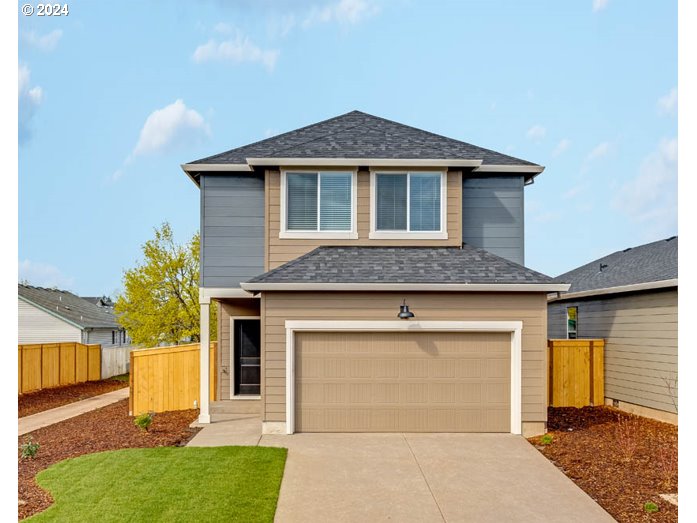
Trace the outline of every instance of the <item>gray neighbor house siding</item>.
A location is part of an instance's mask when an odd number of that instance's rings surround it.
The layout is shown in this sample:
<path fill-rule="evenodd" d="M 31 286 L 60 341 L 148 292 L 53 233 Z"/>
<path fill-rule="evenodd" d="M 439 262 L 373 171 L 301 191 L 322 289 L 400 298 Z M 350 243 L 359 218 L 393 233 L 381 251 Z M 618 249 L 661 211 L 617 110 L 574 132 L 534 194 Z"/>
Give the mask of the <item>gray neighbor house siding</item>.
<path fill-rule="evenodd" d="M 464 175 L 463 180 L 463 191 L 462 198 L 463 242 L 480 248 L 524 266 L 524 176 L 470 177 Z"/>
<path fill-rule="evenodd" d="M 264 175 L 252 173 L 236 174 L 217 174 L 211 175 L 202 175 L 200 179 L 201 219 L 201 244 L 200 283 L 202 287 L 224 288 L 239 287 L 239 283 L 264 272 Z"/>
<path fill-rule="evenodd" d="M 668 382 L 673 386 L 677 377 L 678 343 L 678 318 L 677 287 L 665 289 L 555 301 L 548 303 L 548 337 L 566 339 L 566 307 L 578 306 L 577 338 L 605 338 L 605 397 L 611 399 L 660 410 L 676 413 L 677 391 L 673 395 L 669 389 Z"/>

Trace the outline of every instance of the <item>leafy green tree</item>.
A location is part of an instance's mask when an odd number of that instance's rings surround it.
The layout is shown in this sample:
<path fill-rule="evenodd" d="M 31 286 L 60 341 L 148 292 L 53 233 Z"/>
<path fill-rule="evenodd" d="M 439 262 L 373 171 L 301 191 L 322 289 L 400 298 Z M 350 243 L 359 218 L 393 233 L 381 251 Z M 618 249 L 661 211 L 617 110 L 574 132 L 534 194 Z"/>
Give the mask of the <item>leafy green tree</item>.
<path fill-rule="evenodd" d="M 149 347 L 165 344 L 177 344 L 183 342 L 198 342 L 200 338 L 200 310 L 198 298 L 200 237 L 198 231 L 187 243 L 180 245 L 174 241 L 172 229 L 169 223 L 164 223 L 155 230 L 155 237 L 145 242 L 142 247 L 144 261 L 133 268 L 124 271 L 123 283 L 124 291 L 119 295 L 115 305 L 118 321 L 128 332 L 134 344 Z M 215 307 L 211 307 L 211 324 L 215 325 Z M 211 327 L 211 337 L 215 335 L 216 329 Z"/>

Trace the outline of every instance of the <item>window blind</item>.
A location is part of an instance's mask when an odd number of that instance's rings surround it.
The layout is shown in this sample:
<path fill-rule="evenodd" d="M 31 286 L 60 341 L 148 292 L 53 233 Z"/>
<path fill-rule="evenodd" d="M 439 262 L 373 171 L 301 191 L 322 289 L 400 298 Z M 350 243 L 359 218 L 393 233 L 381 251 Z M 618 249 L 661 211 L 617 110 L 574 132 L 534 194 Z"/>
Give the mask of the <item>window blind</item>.
<path fill-rule="evenodd" d="M 377 198 L 376 221 L 376 226 L 377 230 L 407 230 L 407 174 L 377 174 L 376 185 Z"/>
<path fill-rule="evenodd" d="M 351 225 L 352 173 L 320 173 L 320 231 L 347 231 L 351 230 Z"/>
<path fill-rule="evenodd" d="M 317 193 L 318 185 L 317 174 L 313 173 L 290 173 L 286 174 L 287 182 L 287 230 L 317 230 Z"/>
<path fill-rule="evenodd" d="M 437 173 L 410 173 L 410 231 L 439 231 L 441 227 L 441 175 Z"/>

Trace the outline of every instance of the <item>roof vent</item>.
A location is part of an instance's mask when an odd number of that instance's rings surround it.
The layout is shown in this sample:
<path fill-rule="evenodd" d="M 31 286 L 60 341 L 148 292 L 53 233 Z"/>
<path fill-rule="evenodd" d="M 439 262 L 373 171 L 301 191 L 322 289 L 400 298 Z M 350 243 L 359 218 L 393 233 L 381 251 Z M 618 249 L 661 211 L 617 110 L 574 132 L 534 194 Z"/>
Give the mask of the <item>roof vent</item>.
<path fill-rule="evenodd" d="M 601 272 L 608 267 L 608 264 L 600 263 L 599 267 L 599 271 Z"/>
<path fill-rule="evenodd" d="M 677 236 L 672 236 L 666 239 L 665 240 L 666 242 L 671 241 L 677 238 Z"/>
<path fill-rule="evenodd" d="M 627 248 L 622 251 L 623 252 L 627 252 L 631 250 L 632 250 L 631 246 L 630 248 Z"/>

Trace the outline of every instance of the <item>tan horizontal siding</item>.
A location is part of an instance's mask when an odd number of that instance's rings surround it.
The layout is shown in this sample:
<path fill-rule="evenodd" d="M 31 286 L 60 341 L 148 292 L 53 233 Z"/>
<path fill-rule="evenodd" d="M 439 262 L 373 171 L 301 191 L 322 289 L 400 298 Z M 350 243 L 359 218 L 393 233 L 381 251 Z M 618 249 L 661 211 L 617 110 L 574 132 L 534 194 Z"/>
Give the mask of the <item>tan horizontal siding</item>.
<path fill-rule="evenodd" d="M 447 218 L 448 240 L 369 240 L 370 224 L 370 174 L 366 171 L 359 171 L 357 181 L 357 219 L 358 239 L 343 240 L 309 239 L 279 239 L 281 222 L 280 213 L 280 171 L 267 171 L 266 176 L 267 184 L 266 221 L 266 269 L 270 270 L 302 255 L 321 245 L 343 245 L 442 246 L 451 246 L 460 245 L 462 241 L 462 171 L 447 172 Z"/>
<path fill-rule="evenodd" d="M 599 297 L 563 302 L 553 302 L 549 304 L 549 331 L 551 337 L 565 337 L 566 306 L 578 306 L 578 333 L 581 338 L 602 338 L 606 339 L 605 352 L 605 393 L 607 397 L 647 407 L 675 412 L 672 395 L 667 384 L 674 385 L 673 380 L 677 373 L 678 343 L 678 320 L 677 289 L 669 289 L 631 294 Z"/>
<path fill-rule="evenodd" d="M 276 378 L 285 378 L 286 339 L 285 320 L 335 319 L 340 320 L 395 320 L 400 302 L 405 298 L 418 320 L 443 320 L 472 321 L 479 320 L 502 321 L 519 320 L 523 322 L 522 343 L 523 354 L 522 417 L 523 422 L 546 421 L 546 299 L 543 294 L 519 293 L 298 293 L 266 292 L 262 299 L 262 336 L 263 342 L 262 361 L 263 419 L 267 421 L 285 421 L 285 393 L 277 394 L 281 386 Z M 268 387 L 273 387 L 273 395 L 268 392 Z"/>
<path fill-rule="evenodd" d="M 218 302 L 218 345 L 219 349 L 218 364 L 219 373 L 218 382 L 218 399 L 230 399 L 230 378 L 232 371 L 230 334 L 230 317 L 243 316 L 260 316 L 260 300 L 256 298 L 248 299 L 243 298 L 241 299 L 231 299 L 223 300 Z"/>

